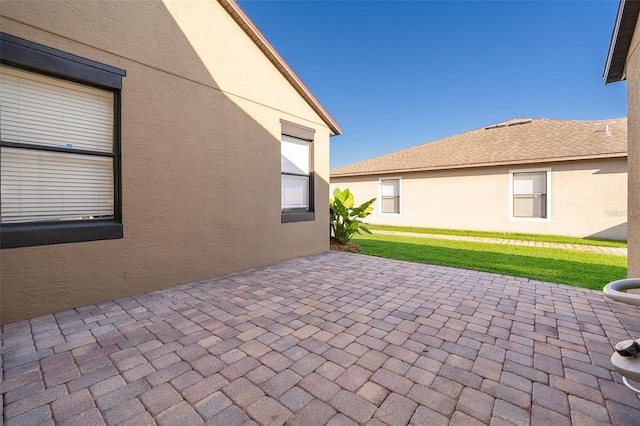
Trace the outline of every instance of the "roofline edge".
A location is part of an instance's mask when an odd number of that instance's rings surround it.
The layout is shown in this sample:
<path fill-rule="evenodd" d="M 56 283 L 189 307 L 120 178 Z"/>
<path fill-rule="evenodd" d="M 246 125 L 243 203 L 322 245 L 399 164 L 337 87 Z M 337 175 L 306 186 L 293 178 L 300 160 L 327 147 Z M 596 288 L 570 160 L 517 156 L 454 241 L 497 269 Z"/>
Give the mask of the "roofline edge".
<path fill-rule="evenodd" d="M 490 163 L 480 163 L 456 165 L 409 169 L 398 169 L 363 172 L 348 173 L 334 174 L 330 172 L 330 178 L 337 178 L 373 175 L 381 175 L 399 173 L 410 173 L 419 172 L 452 170 L 470 168 L 495 167 L 513 165 L 549 163 L 554 163 L 566 161 L 595 160 L 599 159 L 622 158 L 629 156 L 627 152 L 618 152 L 620 153 L 598 154 L 581 156 L 561 157 L 556 157 L 541 159 L 514 161 L 506 161 Z"/>
<path fill-rule="evenodd" d="M 619 38 L 621 28 L 625 28 L 631 26 L 635 26 L 640 12 L 640 1 L 636 0 L 620 0 L 615 23 L 611 38 L 603 73 L 603 79 L 606 84 L 625 80 L 624 71 L 624 64 L 620 70 L 618 64 L 613 64 L 614 60 L 621 55 L 627 56 L 630 46 L 621 46 Z M 631 38 L 627 41 L 631 44 Z M 611 68 L 616 66 L 616 70 Z"/>
<path fill-rule="evenodd" d="M 609 73 L 614 52 L 621 21 L 622 19 L 622 12 L 624 9 L 624 5 L 626 2 L 626 0 L 620 0 L 620 1 L 616 15 L 616 19 L 612 33 L 606 60 L 605 64 L 605 68 L 603 72 L 603 78 L 606 84 L 614 81 L 609 79 Z"/>

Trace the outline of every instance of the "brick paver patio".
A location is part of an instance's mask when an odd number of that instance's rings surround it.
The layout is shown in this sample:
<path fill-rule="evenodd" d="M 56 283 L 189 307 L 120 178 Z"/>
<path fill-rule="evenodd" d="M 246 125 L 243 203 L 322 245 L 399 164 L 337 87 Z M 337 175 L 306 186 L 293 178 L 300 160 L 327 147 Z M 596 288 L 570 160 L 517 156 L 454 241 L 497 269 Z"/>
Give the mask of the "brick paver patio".
<path fill-rule="evenodd" d="M 4 375 L 1 388 L 4 424 L 96 425 L 100 424 L 163 425 L 217 424 L 222 425 L 343 425 L 548 424 L 559 425 L 640 424 L 640 399 L 624 386 L 608 364 L 613 342 L 640 336 L 639 308 L 608 301 L 598 292 L 480 272 L 367 257 L 353 254 L 331 252 L 248 271 L 6 325 L 2 330 L 1 350 Z"/>

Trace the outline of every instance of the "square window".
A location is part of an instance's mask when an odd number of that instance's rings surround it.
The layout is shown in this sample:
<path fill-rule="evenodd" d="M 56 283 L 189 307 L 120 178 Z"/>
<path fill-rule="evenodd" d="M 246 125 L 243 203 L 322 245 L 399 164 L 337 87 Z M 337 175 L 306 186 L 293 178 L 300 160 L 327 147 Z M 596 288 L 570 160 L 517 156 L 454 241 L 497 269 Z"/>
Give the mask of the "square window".
<path fill-rule="evenodd" d="M 1 173 L 0 236 L 2 248 L 7 248 L 105 239 L 122 238 L 121 214 L 119 188 L 120 174 L 119 152 L 120 140 L 119 100 L 122 77 L 125 71 L 1 33 L 0 59 L 9 61 L 13 66 L 0 65 L 0 169 Z"/>
<path fill-rule="evenodd" d="M 547 201 L 548 189 L 548 170 L 528 170 L 526 171 L 512 171 L 511 174 L 511 216 L 513 218 L 544 219 L 548 219 L 548 205 Z"/>
<path fill-rule="evenodd" d="M 0 131 L 2 135 L 1 160 L 1 177 L 2 197 L 0 223 L 46 222 L 64 220 L 85 220 L 114 217 L 114 171 L 113 127 L 114 97 L 112 92 L 93 88 L 0 65 L 0 91 L 1 109 Z"/>

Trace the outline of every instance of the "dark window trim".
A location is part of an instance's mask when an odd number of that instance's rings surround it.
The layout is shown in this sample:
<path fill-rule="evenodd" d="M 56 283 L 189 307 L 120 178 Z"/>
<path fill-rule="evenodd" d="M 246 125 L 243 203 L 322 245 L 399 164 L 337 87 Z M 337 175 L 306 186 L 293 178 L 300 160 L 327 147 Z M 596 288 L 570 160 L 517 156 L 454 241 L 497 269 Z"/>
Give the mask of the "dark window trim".
<path fill-rule="evenodd" d="M 311 211 L 283 211 L 281 215 L 281 223 L 288 223 L 306 221 L 315 221 L 315 212 Z"/>
<path fill-rule="evenodd" d="M 312 142 L 314 139 L 315 129 L 304 126 L 282 119 L 280 120 L 281 126 L 281 134 L 285 135 L 300 139 L 306 140 Z"/>
<path fill-rule="evenodd" d="M 114 145 L 113 153 L 115 157 L 113 163 L 114 189 L 114 220 L 121 224 L 122 222 L 122 198 L 121 153 L 121 130 L 122 126 L 121 111 L 121 90 L 114 91 L 114 121 L 113 125 Z M 119 238 L 123 238 L 122 231 Z"/>
<path fill-rule="evenodd" d="M 0 141 L 0 146 L 11 148 L 27 149 L 40 151 L 44 151 L 66 153 L 97 156 L 111 157 L 115 157 L 115 153 L 111 152 L 98 151 L 73 148 L 68 148 L 53 146 L 40 145 L 23 143 Z"/>
<path fill-rule="evenodd" d="M 113 152 L 106 155 L 114 158 L 114 218 L 109 220 L 99 219 L 80 221 L 31 222 L 0 224 L 0 248 L 11 248 L 123 238 L 122 209 L 121 146 L 121 99 L 122 77 L 126 76 L 126 71 L 13 36 L 5 33 L 0 33 L 0 63 L 29 71 L 112 91 L 114 95 L 114 141 Z M 21 146 L 3 141 L 2 146 L 33 149 L 55 150 L 37 146 Z M 76 150 L 62 148 L 60 152 L 72 152 Z M 83 154 L 94 154 L 90 152 L 76 152 Z M 106 153 L 94 153 L 99 156 Z"/>
<path fill-rule="evenodd" d="M 126 71 L 111 66 L 87 59 L 4 33 L 0 33 L 0 61 L 5 64 L 14 66 L 39 73 L 74 81 L 98 87 L 121 90 L 122 86 L 122 77 L 126 76 Z"/>
<path fill-rule="evenodd" d="M 13 248 L 55 244 L 123 238 L 123 225 L 113 220 L 92 220 L 90 221 L 66 221 L 48 222 L 5 224 L 0 225 L 0 249 Z"/>
<path fill-rule="evenodd" d="M 315 173 L 313 169 L 314 161 L 314 141 L 315 129 L 304 126 L 281 119 L 281 134 L 309 142 L 309 153 L 310 171 L 309 175 L 283 172 L 281 170 L 281 175 L 288 175 L 305 177 L 309 178 L 309 209 L 281 210 L 281 223 L 288 223 L 304 221 L 311 221 L 315 220 L 315 193 L 314 189 L 315 185 Z"/>
<path fill-rule="evenodd" d="M 307 174 L 298 173 L 288 172 L 281 172 L 281 175 L 294 176 L 305 177 L 309 177 L 309 175 Z"/>

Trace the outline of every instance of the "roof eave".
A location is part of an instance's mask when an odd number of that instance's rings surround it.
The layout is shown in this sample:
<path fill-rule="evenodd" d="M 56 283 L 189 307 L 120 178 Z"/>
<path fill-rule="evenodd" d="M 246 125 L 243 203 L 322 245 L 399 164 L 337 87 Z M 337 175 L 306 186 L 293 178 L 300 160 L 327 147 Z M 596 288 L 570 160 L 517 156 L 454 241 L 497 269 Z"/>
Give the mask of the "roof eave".
<path fill-rule="evenodd" d="M 625 71 L 625 65 L 635 27 L 640 9 L 640 1 L 634 0 L 620 0 L 615 23 L 608 51 L 603 77 L 606 84 L 621 81 L 626 78 Z"/>
<path fill-rule="evenodd" d="M 448 165 L 428 167 L 413 168 L 395 169 L 334 174 L 330 172 L 330 178 L 341 178 L 374 175 L 379 175 L 421 172 L 458 169 L 471 168 L 492 167 L 516 165 L 529 164 L 550 163 L 570 161 L 589 160 L 599 159 L 622 158 L 627 157 L 627 152 L 617 152 L 616 153 L 596 154 L 590 155 L 559 157 L 555 157 L 536 159 L 528 159 L 509 161 L 489 162 L 468 164 Z"/>
<path fill-rule="evenodd" d="M 245 32 L 279 71 L 320 117 L 331 130 L 331 136 L 342 134 L 342 129 L 332 116 L 328 113 L 307 87 L 275 49 L 246 14 L 234 0 L 218 0 L 223 7 Z"/>

